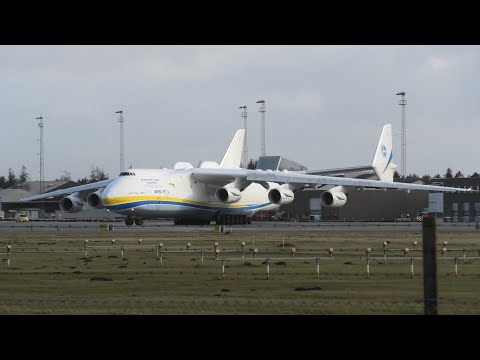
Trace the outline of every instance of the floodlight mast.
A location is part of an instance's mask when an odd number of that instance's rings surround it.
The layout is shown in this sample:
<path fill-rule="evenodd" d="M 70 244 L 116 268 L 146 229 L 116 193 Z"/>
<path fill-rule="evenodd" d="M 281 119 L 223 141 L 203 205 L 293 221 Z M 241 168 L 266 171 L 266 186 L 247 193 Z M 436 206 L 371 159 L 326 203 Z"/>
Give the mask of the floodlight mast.
<path fill-rule="evenodd" d="M 243 159 L 242 163 L 245 170 L 248 166 L 248 151 L 247 132 L 247 107 L 245 104 L 244 106 L 240 106 L 239 109 L 243 109 L 241 116 L 244 120 L 244 128 L 245 132 L 244 136 L 243 155 Z"/>
<path fill-rule="evenodd" d="M 265 133 L 265 115 L 266 109 L 265 104 L 265 100 L 261 99 L 260 101 L 255 102 L 261 104 L 258 110 L 261 114 L 261 156 L 266 156 Z"/>
<path fill-rule="evenodd" d="M 43 131 L 44 125 L 42 116 L 35 118 L 38 120 L 40 120 L 38 124 L 38 126 L 40 129 L 40 154 L 39 152 L 40 158 L 40 179 L 39 194 L 43 194 L 44 175 L 44 146 Z"/>
<path fill-rule="evenodd" d="M 405 92 L 400 92 L 395 95 L 399 95 L 403 97 L 399 101 L 399 105 L 402 106 L 402 124 L 401 145 L 401 176 L 405 177 L 407 176 L 406 163 L 406 112 L 405 110 L 407 102 L 405 98 Z"/>
<path fill-rule="evenodd" d="M 123 116 L 123 111 L 121 110 L 115 112 L 120 115 L 117 121 L 120 123 L 120 171 L 121 173 L 124 169 L 124 132 L 123 125 L 124 121 Z"/>

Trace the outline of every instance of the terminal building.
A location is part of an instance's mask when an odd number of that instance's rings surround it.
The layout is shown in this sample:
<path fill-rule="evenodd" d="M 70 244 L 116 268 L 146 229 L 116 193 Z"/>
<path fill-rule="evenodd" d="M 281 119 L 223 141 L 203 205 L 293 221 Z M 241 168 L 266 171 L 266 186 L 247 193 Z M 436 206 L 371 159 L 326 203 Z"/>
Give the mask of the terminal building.
<path fill-rule="evenodd" d="M 444 178 L 432 179 L 432 182 L 441 183 L 443 186 L 465 188 L 471 188 L 477 192 L 469 193 L 429 193 L 429 206 L 430 212 L 434 214 L 437 213 L 439 214 L 438 218 L 443 218 L 447 221 L 458 222 L 475 222 L 480 220 L 480 177 L 470 177 L 466 178 Z"/>

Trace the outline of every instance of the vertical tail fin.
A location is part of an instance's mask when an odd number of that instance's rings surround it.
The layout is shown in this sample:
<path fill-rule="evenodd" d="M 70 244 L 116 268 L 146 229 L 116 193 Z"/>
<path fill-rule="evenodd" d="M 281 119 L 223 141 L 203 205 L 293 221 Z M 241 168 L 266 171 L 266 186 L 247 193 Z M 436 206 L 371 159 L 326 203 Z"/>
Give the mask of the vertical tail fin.
<path fill-rule="evenodd" d="M 235 134 L 220 164 L 220 168 L 240 168 L 242 154 L 243 150 L 245 129 L 239 129 Z"/>
<path fill-rule="evenodd" d="M 381 181 L 393 182 L 394 169 L 398 168 L 393 162 L 393 153 L 392 128 L 391 124 L 386 124 L 383 128 L 376 150 L 373 160 L 372 165 L 376 174 Z"/>

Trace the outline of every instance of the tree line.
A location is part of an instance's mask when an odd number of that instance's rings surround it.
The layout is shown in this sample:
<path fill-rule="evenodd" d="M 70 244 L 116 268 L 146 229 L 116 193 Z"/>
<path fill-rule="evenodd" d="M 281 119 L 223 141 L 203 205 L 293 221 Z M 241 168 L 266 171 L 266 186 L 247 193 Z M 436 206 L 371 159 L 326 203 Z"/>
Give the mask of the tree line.
<path fill-rule="evenodd" d="M 23 165 L 18 176 L 15 173 L 10 167 L 7 176 L 0 176 L 0 189 L 4 189 L 21 185 L 31 180 L 30 176 L 25 165 Z M 438 173 L 431 177 L 430 175 L 426 174 L 421 177 L 414 173 L 401 177 L 397 171 L 394 172 L 394 179 L 421 179 L 427 183 L 430 183 L 433 178 L 480 178 L 480 175 L 477 171 L 470 175 L 465 176 L 460 170 L 454 176 L 451 168 L 448 168 L 443 176 Z M 95 168 L 92 164 L 89 177 L 78 178 L 76 182 L 80 185 L 86 184 L 108 179 L 109 175 L 102 169 L 97 166 Z M 65 170 L 61 176 L 54 181 L 73 181 L 73 180 L 69 171 Z M 257 160 L 251 159 L 250 160 L 246 168 L 251 169 L 256 169 Z"/>
<path fill-rule="evenodd" d="M 400 176 L 398 172 L 396 170 L 394 173 L 394 179 L 421 179 L 427 183 L 430 183 L 432 179 L 436 178 L 437 179 L 445 178 L 443 179 L 455 178 L 480 178 L 480 174 L 477 172 L 475 172 L 471 175 L 464 176 L 464 174 L 460 171 L 458 171 L 454 176 L 452 168 L 448 168 L 443 176 L 438 173 L 436 174 L 432 177 L 430 175 L 426 174 L 421 177 L 414 173 L 407 176 Z"/>
<path fill-rule="evenodd" d="M 16 186 L 20 186 L 31 180 L 30 176 L 25 165 L 23 165 L 18 176 L 15 173 L 10 167 L 7 176 L 0 176 L 0 189 L 4 189 Z M 78 178 L 76 182 L 81 185 L 95 182 L 108 179 L 109 175 L 102 169 L 97 166 L 95 168 L 92 164 L 89 177 Z M 58 178 L 55 179 L 55 181 L 73 181 L 70 173 L 66 169 L 63 174 Z"/>

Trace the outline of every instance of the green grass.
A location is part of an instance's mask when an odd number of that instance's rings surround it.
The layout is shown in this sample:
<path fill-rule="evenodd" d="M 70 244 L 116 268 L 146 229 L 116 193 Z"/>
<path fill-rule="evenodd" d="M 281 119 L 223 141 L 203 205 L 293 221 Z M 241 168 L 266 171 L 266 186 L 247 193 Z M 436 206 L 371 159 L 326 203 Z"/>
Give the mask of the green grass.
<path fill-rule="evenodd" d="M 370 277 L 367 277 L 364 257 L 366 247 L 372 248 L 372 256 L 383 256 L 383 240 L 389 240 L 388 254 L 402 257 L 405 246 L 413 250 L 412 241 L 417 240 L 420 248 L 408 254 L 421 256 L 422 233 L 393 231 L 356 232 L 280 233 L 178 233 L 108 232 L 88 233 L 32 231 L 20 232 L 5 231 L 0 233 L 0 252 L 4 252 L 8 243 L 12 245 L 11 267 L 7 267 L 6 255 L 0 255 L 0 314 L 423 314 L 423 281 L 421 260 L 415 260 L 415 277 L 410 276 L 410 261 L 370 260 Z M 438 259 L 439 314 L 480 314 L 480 260 L 459 260 L 459 275 L 455 277 L 452 259 Z M 467 256 L 478 256 L 479 243 L 477 230 L 457 232 L 444 231 L 437 234 L 437 249 L 443 248 L 442 241 L 448 241 L 447 256 L 463 256 L 463 249 L 467 249 Z M 251 252 L 245 252 L 245 258 L 252 266 L 242 266 L 240 252 L 228 253 L 224 250 L 240 250 L 241 241 L 246 243 L 245 251 L 255 247 L 260 250 L 254 262 Z M 189 241 L 196 253 L 162 253 L 163 267 L 156 257 L 155 245 L 162 243 L 164 251 L 185 250 Z M 328 257 L 329 247 L 334 248 L 334 259 L 320 261 L 320 276 L 316 277 L 316 259 L 299 260 L 303 258 Z M 265 257 L 286 259 L 270 261 L 270 280 L 266 276 Z M 220 253 L 218 260 L 214 260 L 214 242 L 219 242 Z M 85 262 L 84 239 L 89 239 L 88 260 Z M 222 279 L 221 258 L 227 258 L 225 272 Z M 120 245 L 125 245 L 125 260 L 121 259 Z M 200 249 L 204 249 L 204 267 L 200 263 Z M 290 249 L 293 245 L 296 249 L 295 260 L 291 258 Z M 281 260 L 287 265 L 277 265 Z M 137 245 L 140 237 L 143 244 Z"/>

